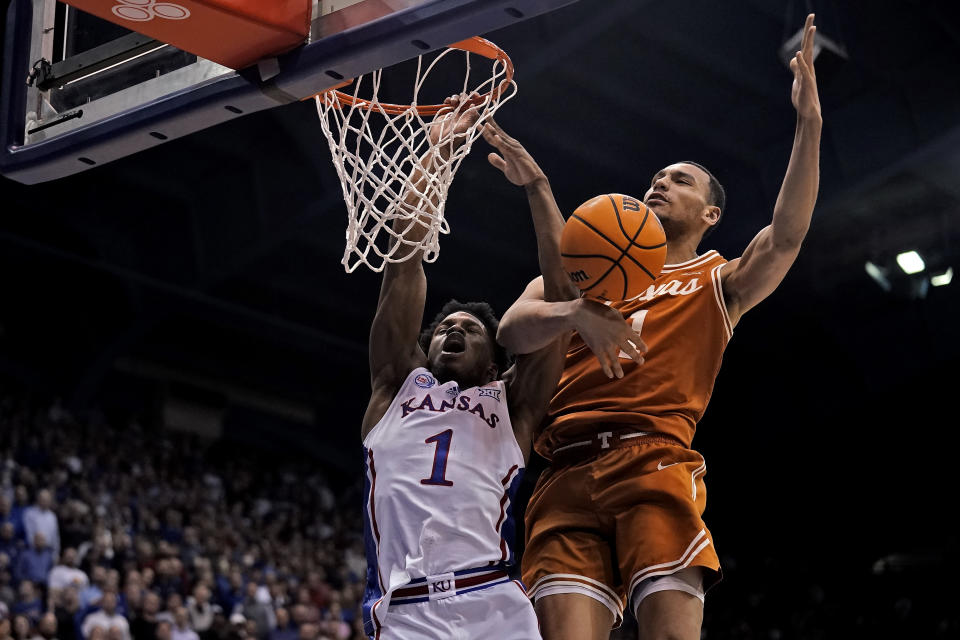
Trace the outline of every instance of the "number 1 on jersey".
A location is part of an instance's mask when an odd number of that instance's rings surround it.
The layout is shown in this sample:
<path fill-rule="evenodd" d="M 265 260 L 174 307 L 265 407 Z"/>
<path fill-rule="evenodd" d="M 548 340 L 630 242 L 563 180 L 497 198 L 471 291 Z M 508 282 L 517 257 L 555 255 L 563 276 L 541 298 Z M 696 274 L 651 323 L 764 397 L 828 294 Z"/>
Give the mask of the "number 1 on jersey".
<path fill-rule="evenodd" d="M 453 482 L 445 479 L 445 473 L 448 455 L 452 438 L 452 428 L 425 439 L 426 444 L 436 443 L 432 472 L 430 477 L 420 480 L 421 484 L 427 485 L 444 486 L 452 486 Z"/>
<path fill-rule="evenodd" d="M 637 334 L 641 334 L 645 317 L 649 310 L 640 310 L 631 315 L 629 318 L 631 322 L 631 327 Z M 626 359 L 631 359 L 625 352 L 621 350 L 618 355 L 619 358 Z"/>

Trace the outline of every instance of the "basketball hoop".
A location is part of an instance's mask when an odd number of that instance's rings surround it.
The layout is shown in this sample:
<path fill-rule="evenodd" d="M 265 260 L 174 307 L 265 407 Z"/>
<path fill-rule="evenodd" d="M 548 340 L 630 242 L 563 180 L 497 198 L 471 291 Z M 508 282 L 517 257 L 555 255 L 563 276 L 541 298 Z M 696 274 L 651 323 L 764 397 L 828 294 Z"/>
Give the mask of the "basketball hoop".
<path fill-rule="evenodd" d="M 424 56 L 418 56 L 412 99 L 408 105 L 381 102 L 379 98 L 383 68 L 355 79 L 352 94 L 332 89 L 315 96 L 318 113 L 342 187 L 348 214 L 345 250 L 342 263 L 349 274 L 362 263 L 378 273 L 387 263 L 405 261 L 422 250 L 424 262 L 434 262 L 439 255 L 439 236 L 451 232 L 444 213 L 448 190 L 461 163 L 479 134 L 480 125 L 516 93 L 512 63 L 506 53 L 484 38 L 474 37 L 449 46 L 424 67 Z M 442 143 L 452 147 L 448 138 L 435 143 L 430 142 L 429 127 L 432 117 L 448 107 L 442 104 L 418 105 L 420 93 L 425 81 L 441 59 L 457 52 L 464 53 L 466 72 L 461 92 L 472 96 L 468 105 L 477 109 L 479 117 L 462 135 L 463 143 L 443 159 L 437 149 Z M 422 241 L 411 242 L 394 230 L 392 222 L 398 218 L 428 227 Z M 471 53 L 491 61 L 492 72 L 478 85 L 470 89 Z M 419 190 L 410 179 L 428 157 L 429 174 Z M 419 210 L 413 211 L 403 205 L 404 196 L 415 192 L 421 203 Z M 360 91 L 370 83 L 370 97 L 360 97 Z M 397 251 L 404 246 L 410 249 L 397 258 Z"/>

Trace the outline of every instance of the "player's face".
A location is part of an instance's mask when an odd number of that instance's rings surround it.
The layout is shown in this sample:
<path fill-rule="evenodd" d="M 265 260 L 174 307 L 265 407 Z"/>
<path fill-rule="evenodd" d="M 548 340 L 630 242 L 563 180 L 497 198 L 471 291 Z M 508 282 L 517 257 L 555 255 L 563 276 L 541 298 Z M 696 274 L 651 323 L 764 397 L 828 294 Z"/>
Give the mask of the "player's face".
<path fill-rule="evenodd" d="M 691 231 L 711 208 L 708 203 L 709 193 L 709 176 L 698 167 L 684 163 L 677 163 L 664 168 L 655 174 L 644 197 L 645 204 L 657 215 L 661 222 L 668 240 L 678 237 Z"/>
<path fill-rule="evenodd" d="M 455 380 L 463 387 L 475 386 L 485 384 L 496 376 L 496 368 L 493 362 L 492 336 L 489 336 L 485 326 L 478 318 L 466 312 L 456 312 L 446 317 L 437 327 L 432 337 L 427 355 L 430 369 L 440 382 Z"/>

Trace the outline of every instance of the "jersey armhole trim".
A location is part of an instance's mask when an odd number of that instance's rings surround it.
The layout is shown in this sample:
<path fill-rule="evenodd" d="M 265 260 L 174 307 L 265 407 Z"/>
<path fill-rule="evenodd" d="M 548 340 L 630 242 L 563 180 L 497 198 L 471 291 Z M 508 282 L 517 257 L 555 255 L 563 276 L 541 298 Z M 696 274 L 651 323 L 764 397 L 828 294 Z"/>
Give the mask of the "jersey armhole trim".
<path fill-rule="evenodd" d="M 362 441 L 363 447 L 368 447 L 368 441 L 371 437 L 381 426 L 396 404 L 398 404 L 403 391 L 406 387 L 411 375 L 422 370 L 429 374 L 429 370 L 424 367 L 414 367 L 407 375 L 395 394 L 383 415 L 380 419 L 370 430 Z"/>
<path fill-rule="evenodd" d="M 732 338 L 733 332 L 733 327 L 725 301 L 722 286 L 722 282 L 720 276 L 720 272 L 724 266 L 729 263 L 725 262 L 714 267 L 711 271 L 711 278 L 713 286 L 714 296 L 717 306 L 720 309 L 726 335 L 728 341 Z"/>

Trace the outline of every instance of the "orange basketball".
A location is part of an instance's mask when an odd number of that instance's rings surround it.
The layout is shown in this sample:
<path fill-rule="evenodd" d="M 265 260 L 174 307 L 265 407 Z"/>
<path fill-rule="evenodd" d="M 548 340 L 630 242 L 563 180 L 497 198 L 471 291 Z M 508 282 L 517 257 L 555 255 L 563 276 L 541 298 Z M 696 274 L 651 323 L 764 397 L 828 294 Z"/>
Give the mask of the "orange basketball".
<path fill-rule="evenodd" d="M 643 293 L 662 271 L 666 255 L 666 241 L 663 229 L 657 216 L 639 200 L 622 194 L 606 194 L 590 199 L 575 210 L 565 224 L 561 240 L 562 265 L 574 283 L 587 295 L 605 301 L 615 301 L 629 299 Z"/>

